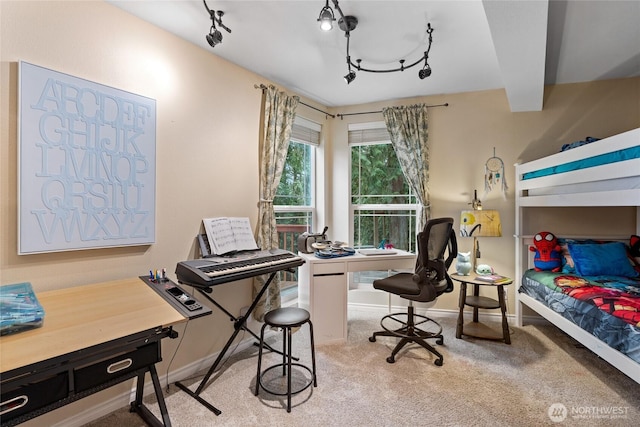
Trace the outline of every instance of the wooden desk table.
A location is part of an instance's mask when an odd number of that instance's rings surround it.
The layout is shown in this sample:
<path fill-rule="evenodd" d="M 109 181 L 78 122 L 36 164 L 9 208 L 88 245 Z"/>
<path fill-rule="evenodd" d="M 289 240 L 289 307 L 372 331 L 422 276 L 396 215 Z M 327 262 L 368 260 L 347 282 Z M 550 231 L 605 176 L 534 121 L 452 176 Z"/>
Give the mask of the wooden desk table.
<path fill-rule="evenodd" d="M 161 361 L 160 340 L 167 336 L 176 336 L 171 326 L 188 320 L 139 278 L 133 278 L 38 293 L 37 297 L 45 311 L 44 325 L 40 328 L 0 337 L 0 371 L 2 375 L 2 401 L 0 411 L 2 425 L 14 425 L 128 379 L 138 377 L 135 402 L 131 403 L 132 407 L 148 424 L 161 425 L 142 403 L 145 372 L 150 372 L 165 426 L 170 425 L 154 363 Z"/>

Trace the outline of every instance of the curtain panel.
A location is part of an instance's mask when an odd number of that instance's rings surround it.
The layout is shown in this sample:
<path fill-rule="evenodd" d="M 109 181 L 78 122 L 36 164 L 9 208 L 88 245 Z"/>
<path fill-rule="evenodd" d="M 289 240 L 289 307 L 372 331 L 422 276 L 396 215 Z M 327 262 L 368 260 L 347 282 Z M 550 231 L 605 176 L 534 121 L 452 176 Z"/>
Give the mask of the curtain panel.
<path fill-rule="evenodd" d="M 421 230 L 430 216 L 430 207 L 428 187 L 429 175 L 429 157 L 428 134 L 427 105 L 423 104 L 418 105 L 383 108 L 382 113 L 395 151 L 404 175 L 415 194 L 417 199 L 421 206 L 417 223 L 417 230 Z"/>
<path fill-rule="evenodd" d="M 262 138 L 260 142 L 259 177 L 259 207 L 257 229 L 257 244 L 263 250 L 274 249 L 278 248 L 278 237 L 273 202 L 280 180 L 287 154 L 295 113 L 299 100 L 297 96 L 290 96 L 271 85 L 263 91 L 264 107 Z M 261 322 L 267 312 L 280 307 L 280 285 L 277 274 L 274 279 L 254 310 L 254 317 Z M 254 277 L 253 290 L 254 298 L 268 279 L 268 275 Z"/>

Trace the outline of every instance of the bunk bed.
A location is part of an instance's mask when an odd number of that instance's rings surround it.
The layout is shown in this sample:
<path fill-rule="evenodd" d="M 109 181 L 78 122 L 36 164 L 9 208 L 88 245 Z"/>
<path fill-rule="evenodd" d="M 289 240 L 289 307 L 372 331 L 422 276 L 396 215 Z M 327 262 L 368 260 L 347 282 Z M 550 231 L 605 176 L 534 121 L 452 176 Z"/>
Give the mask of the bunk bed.
<path fill-rule="evenodd" d="M 607 138 L 592 142 L 533 161 L 515 165 L 516 187 L 515 255 L 516 295 L 516 324 L 522 327 L 524 306 L 528 307 L 640 384 L 640 326 L 638 309 L 640 305 L 640 278 L 634 277 L 633 257 L 628 258 L 631 274 L 626 269 L 621 273 L 593 270 L 589 273 L 598 276 L 579 276 L 563 262 L 563 270 L 558 273 L 533 271 L 533 255 L 529 250 L 534 232 L 527 227 L 525 214 L 528 208 L 548 208 L 630 207 L 635 210 L 635 227 L 628 235 L 606 236 L 599 235 L 563 236 L 562 224 L 549 224 L 548 230 L 574 244 L 588 243 L 590 248 L 603 243 L 618 247 L 621 243 L 628 243 L 631 235 L 640 235 L 640 129 L 635 129 Z M 574 299 L 575 288 L 561 286 L 567 276 L 572 280 L 584 280 L 585 289 L 603 295 L 623 295 L 627 302 L 623 304 L 628 313 L 614 313 L 616 305 L 606 298 L 600 298 L 601 307 L 591 298 Z"/>

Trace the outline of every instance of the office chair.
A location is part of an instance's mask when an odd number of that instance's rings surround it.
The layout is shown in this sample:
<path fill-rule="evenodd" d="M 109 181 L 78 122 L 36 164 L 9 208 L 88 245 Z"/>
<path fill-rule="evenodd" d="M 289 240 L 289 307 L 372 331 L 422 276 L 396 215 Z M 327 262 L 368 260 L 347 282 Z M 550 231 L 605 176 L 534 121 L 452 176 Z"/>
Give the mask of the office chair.
<path fill-rule="evenodd" d="M 425 340 L 436 339 L 436 344 L 443 344 L 442 327 L 435 321 L 426 316 L 415 313 L 413 302 L 433 302 L 440 294 L 453 291 L 453 283 L 447 272 L 448 268 L 457 255 L 457 242 L 455 232 L 453 228 L 453 218 L 440 218 L 428 221 L 423 230 L 417 235 L 417 245 L 418 253 L 414 273 L 399 273 L 383 279 L 373 281 L 374 288 L 382 290 L 409 300 L 408 311 L 404 313 L 394 313 L 384 316 L 380 321 L 383 331 L 376 332 L 369 338 L 369 342 L 375 342 L 377 336 L 393 336 L 401 339 L 393 350 L 390 356 L 386 359 L 388 363 L 394 363 L 396 354 L 408 343 L 417 343 L 438 357 L 434 362 L 438 367 L 443 365 L 443 356 Z"/>

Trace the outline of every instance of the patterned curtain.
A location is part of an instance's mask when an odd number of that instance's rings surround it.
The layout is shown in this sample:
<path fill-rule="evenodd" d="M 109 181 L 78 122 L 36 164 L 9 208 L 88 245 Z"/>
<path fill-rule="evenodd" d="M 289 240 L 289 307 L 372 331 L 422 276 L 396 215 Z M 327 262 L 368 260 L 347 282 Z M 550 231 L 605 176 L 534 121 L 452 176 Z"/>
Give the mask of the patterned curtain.
<path fill-rule="evenodd" d="M 279 244 L 273 202 L 278 186 L 286 159 L 295 111 L 299 101 L 298 97 L 290 96 L 271 85 L 263 92 L 264 102 L 263 135 L 260 148 L 260 173 L 259 194 L 260 198 L 257 231 L 257 242 L 259 247 L 264 250 L 279 248 Z M 254 313 L 254 317 L 261 322 L 266 312 L 280 307 L 280 285 L 276 276 L 256 307 Z M 254 298 L 268 279 L 268 275 L 255 277 L 253 285 Z"/>
<path fill-rule="evenodd" d="M 430 215 L 430 207 L 428 187 L 429 173 L 429 159 L 427 113 L 427 105 L 421 104 L 419 105 L 383 108 L 382 111 L 390 138 L 404 175 L 415 194 L 421 206 L 418 217 L 417 231 L 422 229 Z"/>

